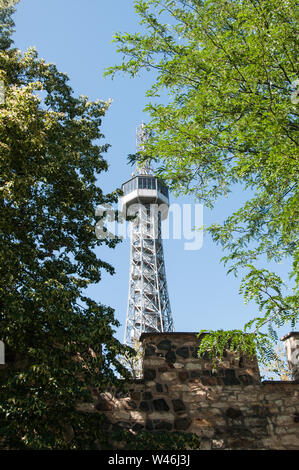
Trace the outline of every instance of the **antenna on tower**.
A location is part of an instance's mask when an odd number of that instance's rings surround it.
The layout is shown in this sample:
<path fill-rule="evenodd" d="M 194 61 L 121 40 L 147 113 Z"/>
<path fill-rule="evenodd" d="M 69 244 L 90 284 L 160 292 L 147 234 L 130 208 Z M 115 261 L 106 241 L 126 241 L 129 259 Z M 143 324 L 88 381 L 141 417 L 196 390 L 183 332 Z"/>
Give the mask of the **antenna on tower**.
<path fill-rule="evenodd" d="M 150 133 L 148 129 L 147 130 L 144 123 L 143 123 L 136 127 L 136 152 L 143 152 L 145 148 L 145 144 L 148 139 L 150 135 Z M 145 162 L 137 163 L 136 172 L 136 174 L 144 175 L 148 175 L 153 173 L 152 168 L 151 170 L 150 165 L 148 162 L 144 161 Z"/>

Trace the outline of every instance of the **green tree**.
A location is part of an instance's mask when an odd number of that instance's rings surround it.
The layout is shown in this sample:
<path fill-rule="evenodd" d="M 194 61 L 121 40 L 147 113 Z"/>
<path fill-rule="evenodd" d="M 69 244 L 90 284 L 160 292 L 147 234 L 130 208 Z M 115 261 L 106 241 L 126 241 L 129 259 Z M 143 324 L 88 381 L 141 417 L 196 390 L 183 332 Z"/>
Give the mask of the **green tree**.
<path fill-rule="evenodd" d="M 298 152 L 296 134 L 298 123 L 296 80 L 298 76 L 296 21 L 296 1 L 290 0 L 134 0 L 135 9 L 140 18 L 141 33 L 116 33 L 114 40 L 123 59 L 120 64 L 107 69 L 106 75 L 114 76 L 118 72 L 127 73 L 134 77 L 143 71 L 155 71 L 154 85 L 147 91 L 148 103 L 145 109 L 151 118 L 147 128 L 152 134 L 142 154 L 131 156 L 131 160 L 155 160 L 158 175 L 165 179 L 176 194 L 193 194 L 196 200 L 211 208 L 219 197 L 228 195 L 238 184 L 252 195 L 242 207 L 231 215 L 222 223 L 205 228 L 216 243 L 220 243 L 225 251 L 224 262 L 228 264 L 228 272 L 243 276 L 240 289 L 246 301 L 256 300 L 261 314 L 246 325 L 248 350 L 255 344 L 263 354 L 269 350 L 263 331 L 265 325 L 269 325 L 269 340 L 277 340 L 276 328 L 290 321 L 293 327 L 298 317 L 299 296 L 298 291 L 299 270 L 298 221 Z M 292 266 L 287 287 L 278 275 L 266 268 L 269 261 L 276 262 L 288 258 Z M 205 335 L 206 346 L 212 346 L 219 335 Z"/>
<path fill-rule="evenodd" d="M 133 342 L 132 346 L 134 353 L 132 354 L 131 350 L 129 350 L 125 353 L 123 359 L 122 357 L 122 362 L 123 364 L 131 375 L 131 376 L 133 380 L 140 379 L 142 378 L 142 370 L 143 350 L 142 345 L 139 340 L 135 339 Z"/>
<path fill-rule="evenodd" d="M 275 348 L 276 357 L 271 361 L 259 370 L 263 379 L 267 380 L 271 380 L 292 381 L 292 375 L 287 363 L 285 351 L 283 347 L 278 345 Z"/>
<path fill-rule="evenodd" d="M 0 106 L 0 204 L 1 208 L 0 229 L 0 337 L 6 348 L 6 365 L 0 367 L 0 448 L 37 449 L 90 448 L 95 441 L 102 442 L 105 438 L 106 428 L 100 415 L 82 412 L 85 403 L 91 402 L 94 389 L 101 391 L 117 382 L 114 371 L 126 375 L 125 369 L 117 358 L 127 350 L 114 337 L 114 327 L 118 326 L 112 309 L 96 302 L 83 293 L 90 283 L 99 283 L 102 269 L 114 274 L 113 266 L 97 257 L 94 249 L 104 243 L 113 249 L 118 240 L 108 238 L 100 240 L 95 237 L 95 209 L 98 204 L 116 202 L 118 191 L 105 195 L 97 183 L 98 175 L 109 168 L 102 154 L 108 151 L 99 127 L 109 103 L 98 101 L 91 102 L 84 96 L 74 97 L 66 75 L 59 72 L 55 65 L 47 63 L 32 49 L 23 54 L 12 47 L 11 40 L 13 8 L 2 8 L 0 12 L 0 78 L 4 84 L 5 100 Z"/>

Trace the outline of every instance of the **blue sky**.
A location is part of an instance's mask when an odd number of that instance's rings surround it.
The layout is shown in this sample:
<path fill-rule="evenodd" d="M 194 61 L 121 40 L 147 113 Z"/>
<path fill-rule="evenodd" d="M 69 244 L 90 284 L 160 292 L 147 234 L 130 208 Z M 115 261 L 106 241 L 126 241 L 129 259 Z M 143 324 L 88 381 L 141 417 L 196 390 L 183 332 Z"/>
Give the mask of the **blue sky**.
<path fill-rule="evenodd" d="M 85 94 L 91 99 L 107 99 L 112 97 L 113 102 L 103 121 L 102 131 L 111 147 L 106 155 L 109 165 L 109 172 L 100 176 L 99 183 L 105 192 L 112 191 L 130 178 L 132 168 L 127 163 L 127 155 L 135 151 L 135 127 L 148 118 L 142 111 L 146 103 L 145 93 L 152 81 L 152 75 L 148 74 L 133 80 L 128 77 L 119 75 L 113 80 L 103 77 L 103 73 L 106 68 L 119 62 L 121 58 L 116 52 L 116 47 L 111 41 L 114 33 L 118 31 L 136 32 L 138 19 L 133 9 L 133 0 L 111 0 L 107 2 L 99 0 L 20 0 L 15 15 L 16 31 L 14 35 L 15 46 L 22 50 L 34 46 L 45 60 L 56 64 L 59 70 L 69 76 L 71 85 L 76 95 Z M 224 253 L 205 235 L 202 248 L 196 251 L 184 251 L 185 240 L 164 240 L 164 249 L 168 287 L 175 327 L 175 331 L 198 331 L 202 329 L 227 329 L 240 328 L 258 312 L 254 303 L 245 306 L 242 296 L 238 294 L 240 281 L 231 275 L 227 276 L 225 267 L 219 262 Z M 113 277 L 103 271 L 102 282 L 89 288 L 89 295 L 99 302 L 114 308 L 116 317 L 122 325 L 116 332 L 118 339 L 123 339 L 128 293 L 129 259 L 129 241 L 125 240 L 114 249 L 99 248 L 98 255 L 115 267 L 116 273 Z M 247 195 L 237 188 L 229 198 L 220 200 L 212 211 L 204 208 L 204 224 L 208 225 L 213 222 L 220 222 L 234 209 L 238 208 Z M 286 262 L 277 266 L 276 270 L 286 281 L 289 266 Z M 171 202 L 195 204 L 192 199 L 183 197 L 175 200 L 171 195 Z M 291 330 L 289 325 L 279 330 L 281 335 Z"/>

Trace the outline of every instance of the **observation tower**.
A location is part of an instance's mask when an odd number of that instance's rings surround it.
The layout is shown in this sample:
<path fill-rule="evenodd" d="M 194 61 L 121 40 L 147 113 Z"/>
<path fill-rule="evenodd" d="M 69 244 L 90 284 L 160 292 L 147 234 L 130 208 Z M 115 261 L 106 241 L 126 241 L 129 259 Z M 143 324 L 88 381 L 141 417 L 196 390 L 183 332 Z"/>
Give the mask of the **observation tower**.
<path fill-rule="evenodd" d="M 174 328 L 167 286 L 161 232 L 161 222 L 168 217 L 169 199 L 167 186 L 153 174 L 149 166 L 145 165 L 138 165 L 131 179 L 122 185 L 123 194 L 122 201 L 122 209 L 128 216 L 135 216 L 130 222 L 130 262 L 129 285 L 127 312 L 124 340 L 125 345 L 133 346 L 143 332 L 173 332 Z M 137 128 L 136 137 L 136 151 L 142 151 L 147 135 L 143 124 Z"/>

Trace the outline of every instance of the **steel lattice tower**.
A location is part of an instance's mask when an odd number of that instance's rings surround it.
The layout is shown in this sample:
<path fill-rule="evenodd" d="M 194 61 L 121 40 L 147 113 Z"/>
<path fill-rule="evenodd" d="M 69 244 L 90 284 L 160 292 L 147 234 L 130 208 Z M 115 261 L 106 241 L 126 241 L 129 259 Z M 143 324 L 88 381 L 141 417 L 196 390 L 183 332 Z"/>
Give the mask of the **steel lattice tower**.
<path fill-rule="evenodd" d="M 168 188 L 157 178 L 153 176 L 149 166 L 139 165 L 135 173 L 131 179 L 122 185 L 123 194 L 122 201 L 122 206 L 128 215 L 137 216 L 130 221 L 130 264 L 129 287 L 124 343 L 134 347 L 134 341 L 138 339 L 143 332 L 173 332 L 174 328 L 167 286 L 161 232 L 161 221 L 167 218 L 169 205 Z M 143 124 L 137 130 L 137 151 L 142 150 L 146 135 Z"/>

